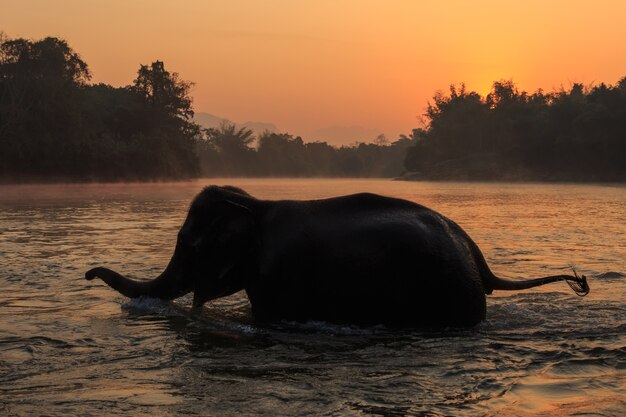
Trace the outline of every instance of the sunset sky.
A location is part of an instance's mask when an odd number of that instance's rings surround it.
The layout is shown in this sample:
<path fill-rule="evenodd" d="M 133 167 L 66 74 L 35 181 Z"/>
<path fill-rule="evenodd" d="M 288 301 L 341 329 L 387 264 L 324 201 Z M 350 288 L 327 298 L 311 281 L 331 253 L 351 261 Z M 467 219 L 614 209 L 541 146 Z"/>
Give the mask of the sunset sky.
<path fill-rule="evenodd" d="M 182 78 L 196 83 L 193 92 L 195 111 L 209 113 L 238 122 L 259 121 L 274 123 L 280 130 L 303 136 L 306 140 L 323 139 L 317 131 L 337 127 L 356 127 L 351 131 L 363 133 L 362 141 L 372 140 L 380 131 L 392 139 L 418 125 L 418 117 L 435 91 L 464 80 L 468 87 L 485 95 L 494 79 L 513 79 L 521 88 L 532 91 L 541 88 L 548 90 L 575 82 L 592 83 L 615 83 L 626 74 L 626 1 L 554 1 L 398 1 L 283 0 L 217 1 L 93 0 L 21 1 L 1 0 L 0 29 L 9 37 L 39 38 L 52 35 L 66 39 L 90 66 L 94 81 L 120 86 L 130 84 L 140 64 L 162 59 L 169 70 L 178 72 Z M 350 142 L 357 139 L 346 133 L 332 142 Z"/>

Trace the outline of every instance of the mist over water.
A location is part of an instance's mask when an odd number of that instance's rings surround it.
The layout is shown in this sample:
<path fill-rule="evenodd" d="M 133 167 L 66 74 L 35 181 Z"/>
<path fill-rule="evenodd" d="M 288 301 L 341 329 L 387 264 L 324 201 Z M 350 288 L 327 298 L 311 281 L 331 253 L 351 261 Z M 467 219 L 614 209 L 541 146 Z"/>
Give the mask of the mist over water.
<path fill-rule="evenodd" d="M 621 415 L 626 407 L 626 188 L 622 185 L 436 183 L 377 180 L 214 179 L 177 183 L 0 186 L 0 415 L 123 415 L 145 413 L 153 416 L 262 414 L 279 415 Z M 497 292 L 488 297 L 488 319 L 475 329 L 432 332 L 371 327 L 342 326 L 325 323 L 277 323 L 267 327 L 254 324 L 244 293 L 207 304 L 201 313 L 192 313 L 190 296 L 171 302 L 126 299 L 98 280 L 85 282 L 84 271 L 101 264 L 137 278 L 151 278 L 161 272 L 172 254 L 177 232 L 193 196 L 207 184 L 237 184 L 260 199 L 310 199 L 366 191 L 409 199 L 433 208 L 460 224 L 480 246 L 493 271 L 500 276 L 527 278 L 570 272 L 572 267 L 589 277 L 591 294 L 579 299 L 564 282 L 519 292 Z"/>

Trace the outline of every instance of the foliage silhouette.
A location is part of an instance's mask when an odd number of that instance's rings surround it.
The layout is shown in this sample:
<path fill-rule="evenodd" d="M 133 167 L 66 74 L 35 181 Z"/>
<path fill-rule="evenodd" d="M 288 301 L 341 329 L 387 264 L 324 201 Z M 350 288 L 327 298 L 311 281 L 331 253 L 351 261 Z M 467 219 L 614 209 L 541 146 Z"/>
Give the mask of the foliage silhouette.
<path fill-rule="evenodd" d="M 244 128 L 237 128 L 233 123 L 224 123 L 218 129 L 205 129 L 206 138 L 198 146 L 198 152 L 204 176 L 259 176 L 282 177 L 329 177 L 333 176 L 356 177 L 391 177 L 400 174 L 405 152 L 411 141 L 407 139 L 401 139 L 391 144 L 378 145 L 361 143 L 352 146 L 337 148 L 325 142 L 317 142 L 305 143 L 301 137 L 284 133 L 262 132 L 257 139 L 251 130 Z"/>
<path fill-rule="evenodd" d="M 466 90 L 465 85 L 451 86 L 448 94 L 437 93 L 429 104 L 425 115 L 429 126 L 418 133 L 414 145 L 408 149 L 404 167 L 413 172 L 409 177 L 426 179 L 527 180 L 626 181 L 626 78 L 622 78 L 614 87 L 603 83 L 594 87 L 585 87 L 581 84 L 574 84 L 569 88 L 547 94 L 540 90 L 532 94 L 519 90 L 511 80 L 494 81 L 491 92 L 484 98 L 475 92 Z"/>
<path fill-rule="evenodd" d="M 305 143 L 302 138 L 288 133 L 258 132 L 226 122 L 217 128 L 203 129 L 193 121 L 191 83 L 168 71 L 162 61 L 140 66 L 133 84 L 123 87 L 89 83 L 91 76 L 87 63 L 63 40 L 51 36 L 40 40 L 10 39 L 0 33 L 0 177 L 1 181 L 66 180 L 146 180 L 190 178 L 200 176 L 293 176 L 392 177 L 400 175 L 404 169 L 411 171 L 404 178 L 428 179 L 626 181 L 626 77 L 614 85 L 601 84 L 590 88 L 579 84 L 549 94 L 539 90 L 532 94 L 522 91 L 510 80 L 497 81 L 485 98 L 463 85 L 451 85 L 448 93 L 436 93 L 426 110 L 424 126 L 391 142 L 383 134 L 373 139 L 373 143 L 356 143 L 350 146 L 334 147 L 325 142 Z"/>
<path fill-rule="evenodd" d="M 89 85 L 90 73 L 87 64 L 61 39 L 49 37 L 38 41 L 22 39 L 4 39 L 0 44 L 0 176 L 16 180 L 86 179 L 140 179 L 183 178 L 197 175 L 199 169 L 194 147 L 200 133 L 199 127 L 188 120 L 193 116 L 189 91 L 190 84 L 180 80 L 177 74 L 169 74 L 158 60 L 150 66 L 141 66 L 133 86 L 117 88 L 102 84 Z"/>

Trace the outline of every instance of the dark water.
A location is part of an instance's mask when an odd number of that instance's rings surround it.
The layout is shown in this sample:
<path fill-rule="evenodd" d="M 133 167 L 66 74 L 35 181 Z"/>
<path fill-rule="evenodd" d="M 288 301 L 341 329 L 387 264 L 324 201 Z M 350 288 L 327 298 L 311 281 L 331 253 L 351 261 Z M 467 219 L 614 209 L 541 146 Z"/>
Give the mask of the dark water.
<path fill-rule="evenodd" d="M 421 183 L 336 180 L 204 180 L 190 183 L 134 185 L 0 186 L 0 415 L 178 415 L 626 415 L 626 190 L 625 186 Z M 243 293 L 207 305 L 201 313 L 191 313 L 189 297 L 170 303 L 148 300 L 129 302 L 99 281 L 83 281 L 84 270 L 103 263 L 135 277 L 151 277 L 159 273 L 169 259 L 177 231 L 192 196 L 208 183 L 233 183 L 262 198 L 318 198 L 360 191 L 370 191 L 415 200 L 455 219 L 478 242 L 496 274 L 511 277 L 531 277 L 568 272 L 572 266 L 590 277 L 591 294 L 579 299 L 563 282 L 523 292 L 501 292 L 488 298 L 488 320 L 473 330 L 432 332 L 339 326 L 322 323 L 279 323 L 268 328 L 253 324 Z"/>

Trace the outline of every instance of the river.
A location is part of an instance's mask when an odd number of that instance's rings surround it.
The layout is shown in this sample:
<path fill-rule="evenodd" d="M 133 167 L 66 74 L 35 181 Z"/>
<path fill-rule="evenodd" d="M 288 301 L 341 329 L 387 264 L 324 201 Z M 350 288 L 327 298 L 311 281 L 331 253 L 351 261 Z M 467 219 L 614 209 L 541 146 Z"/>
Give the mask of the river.
<path fill-rule="evenodd" d="M 148 414 L 153 417 L 176 415 L 417 415 L 432 416 L 517 415 L 625 415 L 626 395 L 626 186 L 610 185 L 461 183 L 329 179 L 206 179 L 188 182 L 141 184 L 0 185 L 0 415 L 103 416 Z M 135 277 L 152 277 L 161 272 L 172 254 L 177 232 L 192 197 L 207 184 L 236 184 L 260 199 L 313 199 L 364 191 L 409 199 L 435 209 L 460 224 L 480 246 L 495 274 L 507 277 L 531 277 L 568 273 L 573 268 L 589 277 L 591 294 L 580 299 L 562 282 L 520 292 L 497 292 L 488 297 L 487 321 L 470 330 L 449 329 L 441 332 L 336 325 L 325 323 L 280 323 L 262 326 L 254 323 L 244 293 L 206 304 L 201 313 L 192 313 L 189 295 L 170 303 L 153 300 L 129 301 L 98 280 L 87 282 L 82 278 L 86 269 L 103 264 Z"/>

